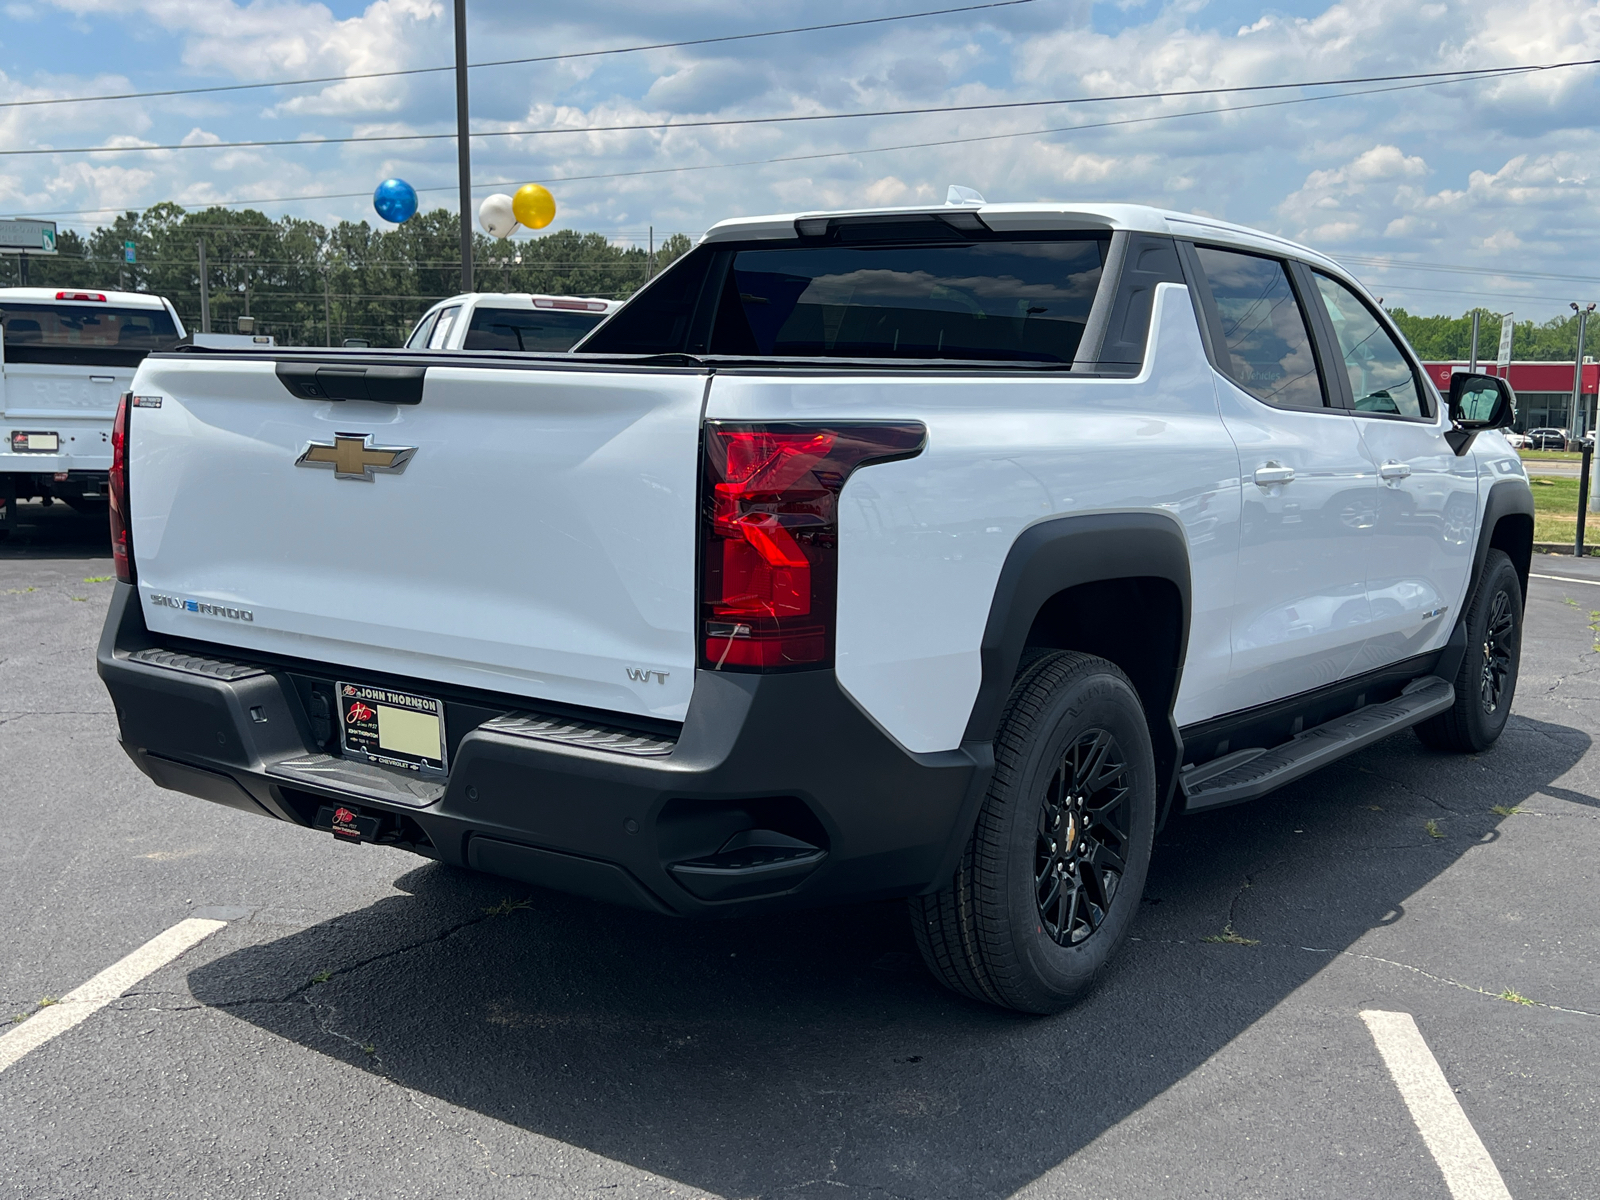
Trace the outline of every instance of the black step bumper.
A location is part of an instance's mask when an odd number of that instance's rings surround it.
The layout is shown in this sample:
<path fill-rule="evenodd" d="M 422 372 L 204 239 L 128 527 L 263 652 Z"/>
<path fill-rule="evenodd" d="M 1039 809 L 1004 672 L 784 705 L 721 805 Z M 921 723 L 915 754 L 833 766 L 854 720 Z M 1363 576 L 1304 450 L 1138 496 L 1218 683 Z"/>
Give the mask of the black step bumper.
<path fill-rule="evenodd" d="M 134 588 L 118 583 L 98 653 L 98 668 L 117 710 L 122 744 L 135 763 L 158 785 L 259 815 L 325 829 L 337 807 L 355 811 L 372 837 L 434 858 L 569 892 L 664 912 L 708 915 L 916 894 L 945 885 L 972 826 L 993 764 L 987 743 L 930 755 L 908 753 L 876 726 L 840 689 L 832 670 L 763 676 L 700 671 L 682 728 L 626 728 L 613 715 L 537 710 L 537 702 L 287 660 L 272 661 L 225 647 L 158 638 L 147 632 Z M 442 697 L 446 706 L 451 765 L 449 780 L 436 783 L 341 759 L 318 722 L 314 694 L 338 675 Z"/>

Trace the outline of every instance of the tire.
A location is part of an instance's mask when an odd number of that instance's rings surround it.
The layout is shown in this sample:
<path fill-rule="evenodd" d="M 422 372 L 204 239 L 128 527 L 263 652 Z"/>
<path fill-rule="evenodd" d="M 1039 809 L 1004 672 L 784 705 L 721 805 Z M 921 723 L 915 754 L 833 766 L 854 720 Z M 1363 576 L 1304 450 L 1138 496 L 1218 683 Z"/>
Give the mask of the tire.
<path fill-rule="evenodd" d="M 1500 550 L 1489 550 L 1482 577 L 1466 613 L 1467 650 L 1453 683 L 1456 695 L 1453 708 L 1414 727 L 1419 739 L 1431 749 L 1461 753 L 1476 753 L 1489 749 L 1501 735 L 1510 713 L 1520 664 L 1520 644 L 1523 621 L 1523 599 L 1520 579 L 1509 557 Z"/>
<path fill-rule="evenodd" d="M 1038 1015 L 1062 1011 L 1092 991 L 1131 926 L 1148 873 L 1156 811 L 1155 766 L 1145 714 L 1133 686 L 1116 665 L 1078 652 L 1053 652 L 1032 662 L 1013 685 L 995 742 L 995 776 L 952 881 L 938 893 L 909 900 L 913 929 L 924 960 L 940 981 L 963 996 Z"/>

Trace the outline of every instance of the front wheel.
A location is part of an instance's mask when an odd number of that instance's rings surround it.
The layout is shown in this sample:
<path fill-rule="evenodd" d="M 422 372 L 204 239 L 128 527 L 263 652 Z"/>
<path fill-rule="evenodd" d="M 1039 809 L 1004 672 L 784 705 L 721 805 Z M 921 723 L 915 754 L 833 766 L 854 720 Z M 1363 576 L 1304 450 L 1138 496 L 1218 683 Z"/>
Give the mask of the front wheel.
<path fill-rule="evenodd" d="M 1501 734 L 1509 716 L 1519 670 L 1523 609 L 1522 583 L 1509 557 L 1500 550 L 1489 550 L 1482 577 L 1465 617 L 1468 648 L 1454 680 L 1455 703 L 1449 710 L 1414 727 L 1419 738 L 1430 748 L 1461 753 L 1481 752 L 1492 746 Z"/>
<path fill-rule="evenodd" d="M 1149 865 L 1156 811 L 1155 765 L 1145 715 L 1133 686 L 1116 665 L 1078 652 L 1052 652 L 1030 663 L 1013 687 L 995 744 L 995 772 L 986 800 L 954 877 L 945 890 L 910 900 L 913 929 L 926 964 L 945 985 L 973 998 L 1026 1012 L 1051 1013 L 1066 1008 L 1091 991 L 1127 933 L 1139 903 Z"/>

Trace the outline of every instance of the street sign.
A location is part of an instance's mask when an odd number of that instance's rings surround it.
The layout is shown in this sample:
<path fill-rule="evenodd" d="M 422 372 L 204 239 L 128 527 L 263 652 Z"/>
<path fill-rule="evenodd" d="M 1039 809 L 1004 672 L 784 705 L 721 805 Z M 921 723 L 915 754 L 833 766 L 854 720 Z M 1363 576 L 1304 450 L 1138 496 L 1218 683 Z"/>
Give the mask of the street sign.
<path fill-rule="evenodd" d="M 125 263 L 134 264 L 137 262 L 135 241 L 125 239 L 124 246 Z"/>
<path fill-rule="evenodd" d="M 1511 360 L 1514 325 L 1513 314 L 1508 313 L 1503 315 L 1499 346 L 1497 356 L 1497 363 L 1500 377 L 1504 378 Z"/>
<path fill-rule="evenodd" d="M 54 221 L 22 219 L 0 220 L 0 253 L 21 254 L 41 254 L 52 255 L 56 253 L 57 227 Z"/>

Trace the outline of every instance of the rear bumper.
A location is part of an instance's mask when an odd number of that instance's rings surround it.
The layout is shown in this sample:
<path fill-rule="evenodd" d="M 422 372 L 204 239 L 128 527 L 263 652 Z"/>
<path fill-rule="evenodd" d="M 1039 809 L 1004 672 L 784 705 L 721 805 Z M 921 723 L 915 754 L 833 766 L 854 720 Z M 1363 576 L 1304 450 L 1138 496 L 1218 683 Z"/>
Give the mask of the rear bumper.
<path fill-rule="evenodd" d="M 598 724 L 605 715 L 566 712 L 556 741 L 522 699 L 453 692 L 431 683 L 380 676 L 370 682 L 442 696 L 446 704 L 451 757 L 449 782 L 438 785 L 329 756 L 315 690 L 353 672 L 310 664 L 264 662 L 221 647 L 171 646 L 195 657 L 160 653 L 162 643 L 146 631 L 134 588 L 118 583 L 98 654 L 98 668 L 116 706 L 123 747 L 157 784 L 242 810 L 314 828 L 333 805 L 355 809 L 371 837 L 447 862 L 595 898 L 684 915 L 709 915 L 907 895 L 935 889 L 949 880 L 987 785 L 992 759 L 986 743 L 931 755 L 907 753 L 845 696 L 831 671 L 761 676 L 699 671 L 685 724 L 678 730 L 621 731 Z"/>

